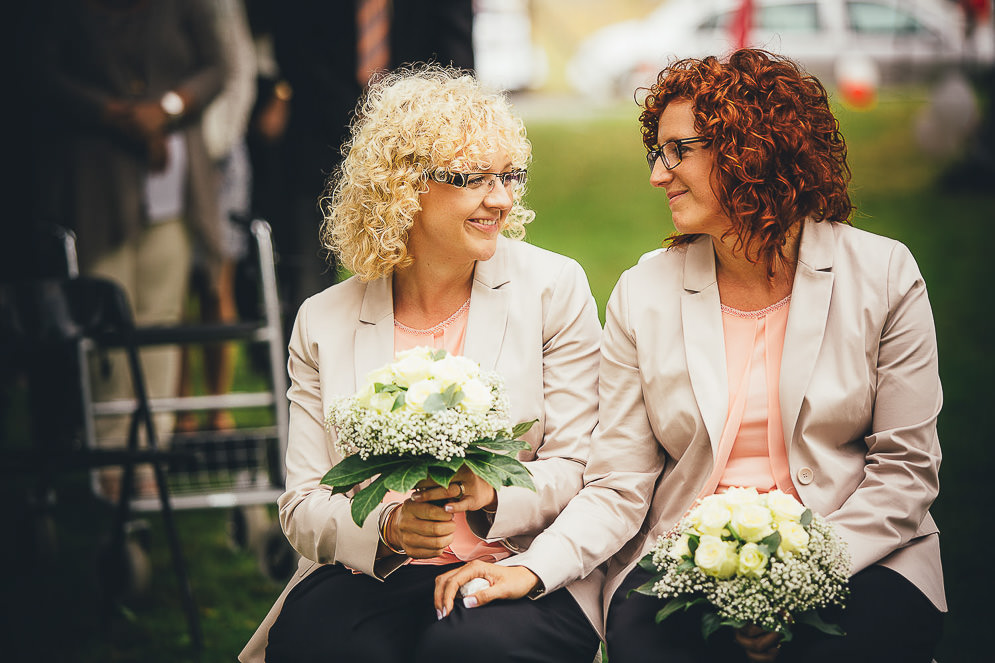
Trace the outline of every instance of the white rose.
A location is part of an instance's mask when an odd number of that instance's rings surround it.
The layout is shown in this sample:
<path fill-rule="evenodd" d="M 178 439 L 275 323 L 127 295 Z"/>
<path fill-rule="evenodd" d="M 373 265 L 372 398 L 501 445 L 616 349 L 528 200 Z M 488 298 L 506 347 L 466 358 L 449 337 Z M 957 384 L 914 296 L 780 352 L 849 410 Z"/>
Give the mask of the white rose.
<path fill-rule="evenodd" d="M 706 497 L 691 516 L 696 528 L 701 534 L 719 537 L 724 533 L 732 516 L 732 512 L 723 499 L 713 499 L 721 496 L 715 495 Z"/>
<path fill-rule="evenodd" d="M 765 506 L 757 504 L 743 504 L 736 506 L 733 510 L 730 526 L 741 539 L 750 542 L 758 542 L 773 532 L 773 522 L 770 510 Z"/>
<path fill-rule="evenodd" d="M 445 389 L 439 382 L 433 379 L 422 379 L 412 384 L 408 389 L 405 396 L 405 404 L 413 410 L 417 412 L 423 412 L 425 400 L 433 393 L 440 393 Z"/>
<path fill-rule="evenodd" d="M 758 545 L 754 543 L 745 543 L 739 551 L 738 564 L 738 573 L 741 575 L 752 575 L 758 577 L 763 576 L 768 558 L 760 550 Z"/>
<path fill-rule="evenodd" d="M 468 369 L 468 361 L 461 357 L 453 355 L 448 355 L 440 360 L 432 363 L 431 372 L 432 377 L 447 385 L 455 383 L 459 386 L 464 385 L 472 376 Z"/>
<path fill-rule="evenodd" d="M 669 551 L 669 555 L 673 558 L 678 560 L 686 556 L 690 556 L 689 542 L 690 540 L 688 534 L 682 534 L 680 538 L 673 544 Z"/>
<path fill-rule="evenodd" d="M 744 504 L 757 503 L 761 501 L 758 491 L 753 487 L 744 488 L 740 487 L 731 487 L 722 493 L 725 503 L 732 507 Z"/>
<path fill-rule="evenodd" d="M 370 372 L 366 377 L 366 384 L 372 388 L 376 383 L 387 384 L 391 384 L 394 379 L 394 375 L 389 365 L 381 367 Z"/>
<path fill-rule="evenodd" d="M 700 539 L 694 558 L 695 564 L 707 575 L 721 579 L 732 577 L 735 573 L 738 566 L 739 559 L 733 543 L 722 541 L 718 536 L 703 535 Z"/>
<path fill-rule="evenodd" d="M 396 353 L 395 357 L 395 361 L 405 359 L 411 357 L 417 357 L 432 360 L 436 351 L 432 348 L 425 346 L 418 346 L 413 348 Z"/>
<path fill-rule="evenodd" d="M 415 354 L 411 354 L 393 363 L 390 367 L 394 377 L 394 382 L 400 386 L 406 387 L 410 388 L 414 384 L 431 376 L 433 360 Z"/>
<path fill-rule="evenodd" d="M 805 512 L 805 507 L 792 496 L 779 490 L 775 490 L 767 493 L 767 504 L 775 520 L 779 522 L 788 521 L 799 522 L 800 517 Z"/>
<path fill-rule="evenodd" d="M 462 385 L 463 397 L 459 404 L 467 412 L 479 414 L 484 414 L 491 408 L 493 399 L 491 390 L 485 385 L 477 379 L 471 379 Z"/>
<path fill-rule="evenodd" d="M 778 529 L 781 536 L 781 542 L 778 548 L 778 554 L 782 557 L 789 553 L 801 552 L 807 549 L 810 537 L 809 533 L 800 523 L 789 521 L 785 521 L 779 524 Z"/>

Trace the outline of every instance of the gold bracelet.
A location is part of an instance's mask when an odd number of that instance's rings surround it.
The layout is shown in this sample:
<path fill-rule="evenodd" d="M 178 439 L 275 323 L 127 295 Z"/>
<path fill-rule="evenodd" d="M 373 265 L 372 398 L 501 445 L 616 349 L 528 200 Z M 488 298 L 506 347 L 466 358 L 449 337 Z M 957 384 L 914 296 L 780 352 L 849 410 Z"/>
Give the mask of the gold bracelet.
<path fill-rule="evenodd" d="M 379 539 L 392 553 L 399 555 L 406 555 L 405 549 L 396 549 L 389 543 L 386 535 L 386 531 L 390 517 L 395 510 L 401 506 L 401 502 L 392 502 L 385 507 L 381 513 L 379 525 Z"/>

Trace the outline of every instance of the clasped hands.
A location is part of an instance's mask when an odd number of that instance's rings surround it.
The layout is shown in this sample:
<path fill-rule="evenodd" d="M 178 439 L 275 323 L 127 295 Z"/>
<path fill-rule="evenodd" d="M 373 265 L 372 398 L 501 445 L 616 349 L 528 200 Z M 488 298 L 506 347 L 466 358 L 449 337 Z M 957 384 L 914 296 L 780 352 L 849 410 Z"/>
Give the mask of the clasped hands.
<path fill-rule="evenodd" d="M 103 115 L 104 122 L 132 142 L 145 149 L 148 156 L 150 169 L 154 172 L 165 168 L 168 157 L 166 146 L 166 130 L 169 118 L 157 101 L 140 101 L 110 100 L 105 105 Z"/>
<path fill-rule="evenodd" d="M 454 519 L 456 513 L 483 509 L 495 510 L 497 502 L 496 491 L 487 483 L 463 466 L 453 478 L 448 487 L 443 487 L 430 480 L 424 480 L 416 485 L 415 493 L 390 514 L 384 528 L 386 542 L 395 549 L 403 549 L 408 556 L 417 559 L 424 559 L 438 556 L 454 541 L 456 526 Z M 433 503 L 449 500 L 445 503 Z"/>

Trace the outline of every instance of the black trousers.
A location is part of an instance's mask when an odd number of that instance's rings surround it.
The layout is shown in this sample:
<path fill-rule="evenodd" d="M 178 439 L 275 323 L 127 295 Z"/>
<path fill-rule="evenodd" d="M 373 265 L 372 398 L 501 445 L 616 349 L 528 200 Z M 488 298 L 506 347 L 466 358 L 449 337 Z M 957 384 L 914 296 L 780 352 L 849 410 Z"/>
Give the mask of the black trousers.
<path fill-rule="evenodd" d="M 451 615 L 438 621 L 433 604 L 434 578 L 455 566 L 404 565 L 382 582 L 362 574 L 355 574 L 339 565 L 326 565 L 308 576 L 288 594 L 284 607 L 270 631 L 266 655 L 267 663 L 290 663 L 346 661 L 353 663 L 436 663 L 456 657 L 476 663 L 520 662 L 551 663 L 591 663 L 597 651 L 600 639 L 572 596 L 563 589 L 537 600 L 500 601 L 468 610 L 458 600 Z"/>
<path fill-rule="evenodd" d="M 784 643 L 777 659 L 778 663 L 826 663 L 839 661 L 877 663 L 930 663 L 941 634 L 943 616 L 916 587 L 899 574 L 883 566 L 872 566 L 852 576 L 850 584 L 851 594 L 845 609 L 830 609 L 822 613 L 826 621 L 840 625 L 847 635 L 841 637 L 826 635 L 806 625 L 796 625 L 792 630 L 794 637 L 792 641 Z M 658 625 L 654 621 L 655 614 L 664 605 L 662 600 L 635 593 L 626 598 L 629 591 L 647 581 L 651 575 L 636 566 L 612 598 L 607 621 L 607 646 L 610 663 L 660 662 L 675 663 L 747 662 L 743 649 L 734 641 L 732 629 L 723 627 L 706 642 L 702 638 L 700 624 L 701 611 L 693 609 L 672 615 Z"/>

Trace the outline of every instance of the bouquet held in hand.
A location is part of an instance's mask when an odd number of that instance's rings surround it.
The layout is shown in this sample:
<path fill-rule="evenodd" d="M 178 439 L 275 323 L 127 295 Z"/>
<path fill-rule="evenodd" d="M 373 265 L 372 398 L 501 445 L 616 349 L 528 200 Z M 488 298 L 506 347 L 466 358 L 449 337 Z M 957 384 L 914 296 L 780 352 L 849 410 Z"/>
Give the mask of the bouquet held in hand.
<path fill-rule="evenodd" d="M 509 405 L 503 381 L 497 373 L 482 371 L 475 361 L 422 346 L 398 353 L 395 361 L 368 374 L 365 386 L 352 396 L 336 399 L 329 408 L 326 425 L 337 432 L 336 448 L 345 457 L 326 474 L 320 483 L 334 487 L 334 493 L 344 493 L 370 478 L 377 477 L 352 496 L 351 511 L 353 519 L 360 527 L 390 489 L 404 494 L 426 478 L 446 487 L 463 465 L 495 488 L 513 485 L 535 490 L 530 474 L 514 454 L 530 446 L 519 438 L 536 422 L 523 422 L 511 428 L 508 411 Z"/>
<path fill-rule="evenodd" d="M 724 493 L 712 495 L 700 500 L 669 534 L 660 537 L 651 552 L 640 561 L 640 566 L 654 575 L 650 581 L 633 591 L 668 600 L 656 616 L 657 623 L 678 611 L 702 604 L 707 608 L 702 616 L 702 633 L 705 638 L 724 625 L 738 628 L 750 624 L 781 634 L 784 641 L 792 639 L 791 627 L 795 622 L 806 623 L 825 632 L 840 635 L 842 630 L 821 620 L 816 609 L 833 605 L 843 606 L 848 593 L 850 558 L 844 542 L 835 534 L 830 524 L 787 494 L 776 490 L 762 495 L 752 488 L 733 488 Z"/>

